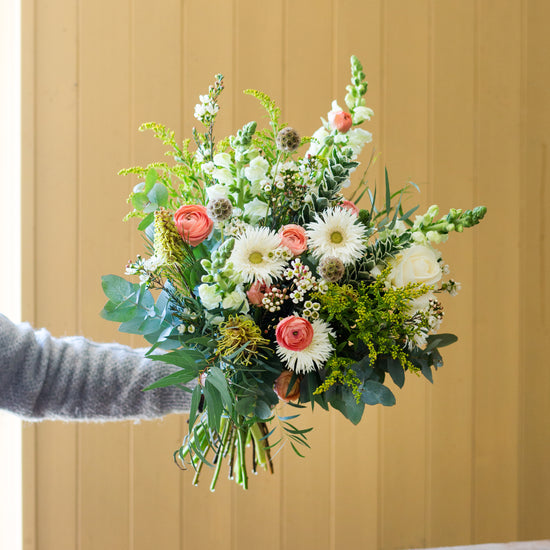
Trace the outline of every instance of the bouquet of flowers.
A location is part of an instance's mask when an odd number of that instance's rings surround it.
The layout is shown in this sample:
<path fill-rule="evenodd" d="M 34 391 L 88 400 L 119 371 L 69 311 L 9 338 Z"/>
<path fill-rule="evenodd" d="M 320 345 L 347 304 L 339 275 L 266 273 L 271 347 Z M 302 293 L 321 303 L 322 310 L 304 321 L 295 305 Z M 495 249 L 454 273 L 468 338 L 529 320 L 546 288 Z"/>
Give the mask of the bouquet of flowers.
<path fill-rule="evenodd" d="M 455 336 L 438 332 L 444 313 L 437 294 L 457 294 L 460 284 L 446 276 L 449 270 L 435 246 L 479 222 L 487 210 L 483 207 L 463 211 L 455 209 L 441 217 L 435 205 L 419 216 L 417 206 L 405 210 L 404 199 L 415 184 L 391 192 L 387 171 L 381 192 L 368 188 L 366 170 L 346 199 L 343 195 L 359 165 L 358 156 L 373 136 L 361 127 L 374 113 L 365 103 L 367 84 L 359 59 L 351 57 L 351 83 L 346 87 L 345 110 L 334 101 L 328 116 L 311 138 L 301 138 L 295 129 L 280 122 L 280 111 L 268 95 L 251 89 L 244 92 L 260 101 L 270 122 L 261 130 L 251 121 L 231 137 L 215 142 L 214 129 L 224 80 L 220 74 L 194 109 L 202 128 L 193 130 L 192 138 L 178 144 L 172 132 L 155 122 L 142 125 L 141 130 L 149 129 L 168 147 L 172 162 L 158 162 L 121 171 L 141 178 L 128 199 L 133 208 L 127 218 L 140 217 L 138 228 L 144 234 L 148 255 L 129 262 L 125 274 L 138 276 L 138 283 L 111 274 L 102 278 L 107 301 L 101 316 L 121 323 L 120 331 L 143 335 L 151 343 L 150 358 L 175 365 L 178 369 L 149 388 L 176 385 L 191 393 L 189 431 L 175 455 L 176 463 L 193 467 L 195 484 L 205 464 L 213 469 L 212 491 L 225 461 L 231 478 L 247 489 L 249 469 L 271 469 L 275 449 L 287 443 L 298 455 L 307 442 L 308 428 L 296 427 L 296 414 L 281 415 L 284 402 L 298 411 L 306 405 L 337 409 L 354 424 L 359 423 L 366 405 L 394 406 L 396 400 L 386 381 L 402 388 L 407 371 L 432 379 L 432 370 L 443 365 L 439 349 L 457 340 Z"/>

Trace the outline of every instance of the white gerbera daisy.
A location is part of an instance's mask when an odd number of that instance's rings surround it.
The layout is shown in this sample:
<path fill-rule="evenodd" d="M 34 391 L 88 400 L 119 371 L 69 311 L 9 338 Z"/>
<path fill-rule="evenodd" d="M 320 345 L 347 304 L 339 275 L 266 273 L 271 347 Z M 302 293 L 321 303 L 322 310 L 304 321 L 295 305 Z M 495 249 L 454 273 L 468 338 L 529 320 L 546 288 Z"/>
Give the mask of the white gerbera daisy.
<path fill-rule="evenodd" d="M 280 238 L 276 233 L 265 227 L 249 227 L 236 239 L 230 260 L 233 264 L 235 270 L 241 274 L 243 282 L 263 281 L 266 285 L 270 285 L 272 280 L 281 276 L 287 263 L 286 256 L 279 251 L 281 243 Z"/>
<path fill-rule="evenodd" d="M 316 319 L 311 321 L 314 333 L 311 343 L 305 349 L 298 351 L 294 351 L 277 344 L 277 354 L 282 360 L 286 362 L 288 368 L 297 373 L 304 373 L 313 371 L 317 368 L 321 368 L 329 358 L 334 350 L 328 335 L 335 336 L 328 323 L 320 319 Z"/>
<path fill-rule="evenodd" d="M 316 216 L 316 220 L 306 227 L 309 240 L 309 246 L 316 259 L 325 256 L 330 256 L 338 258 L 346 265 L 352 263 L 361 257 L 366 248 L 366 228 L 357 221 L 357 216 L 349 210 L 339 207 L 329 208 Z"/>

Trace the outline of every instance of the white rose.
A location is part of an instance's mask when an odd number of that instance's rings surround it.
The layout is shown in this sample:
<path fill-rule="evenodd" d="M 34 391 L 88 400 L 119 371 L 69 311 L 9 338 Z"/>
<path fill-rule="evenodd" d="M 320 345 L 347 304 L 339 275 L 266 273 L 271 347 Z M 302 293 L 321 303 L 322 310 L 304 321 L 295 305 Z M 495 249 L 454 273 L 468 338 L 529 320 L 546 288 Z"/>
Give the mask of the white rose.
<path fill-rule="evenodd" d="M 255 224 L 261 219 L 265 218 L 268 210 L 268 205 L 264 202 L 255 197 L 253 200 L 245 204 L 244 211 L 250 223 Z"/>
<path fill-rule="evenodd" d="M 388 280 L 391 285 L 395 287 L 402 287 L 410 283 L 420 283 L 428 285 L 433 285 L 442 279 L 442 272 L 438 261 L 439 257 L 438 253 L 430 247 L 422 245 L 414 245 L 397 255 L 397 257 L 389 262 L 392 268 Z"/>
<path fill-rule="evenodd" d="M 361 106 L 354 108 L 352 115 L 352 120 L 354 124 L 360 124 L 366 120 L 368 121 L 374 115 L 374 111 L 368 107 Z"/>
<path fill-rule="evenodd" d="M 211 201 L 222 198 L 229 198 L 229 192 L 228 188 L 220 184 L 216 184 L 205 188 L 209 201 Z"/>
<path fill-rule="evenodd" d="M 203 305 L 207 309 L 214 309 L 219 307 L 221 301 L 221 297 L 215 285 L 211 285 L 204 283 L 198 287 L 198 291 L 200 299 Z"/>
<path fill-rule="evenodd" d="M 372 133 L 369 132 L 360 128 L 352 128 L 347 132 L 348 140 L 348 144 L 351 149 L 355 155 L 359 155 L 364 145 L 372 141 Z"/>
<path fill-rule="evenodd" d="M 267 160 L 260 156 L 258 156 L 250 162 L 249 166 L 245 168 L 244 173 L 246 178 L 251 182 L 256 182 L 265 178 L 269 168 L 269 164 Z"/>
<path fill-rule="evenodd" d="M 233 183 L 233 176 L 230 171 L 226 168 L 215 168 L 212 173 L 213 177 L 221 184 L 229 185 Z"/>
<path fill-rule="evenodd" d="M 219 153 L 215 155 L 214 154 L 213 160 L 215 165 L 219 167 L 230 169 L 231 165 L 231 156 L 227 153 Z"/>
<path fill-rule="evenodd" d="M 246 296 L 242 290 L 237 289 L 231 293 L 224 298 L 222 303 L 223 309 L 239 309 L 241 313 L 246 313 L 249 309 L 249 305 Z M 242 305 L 244 304 L 244 308 L 240 309 Z"/>

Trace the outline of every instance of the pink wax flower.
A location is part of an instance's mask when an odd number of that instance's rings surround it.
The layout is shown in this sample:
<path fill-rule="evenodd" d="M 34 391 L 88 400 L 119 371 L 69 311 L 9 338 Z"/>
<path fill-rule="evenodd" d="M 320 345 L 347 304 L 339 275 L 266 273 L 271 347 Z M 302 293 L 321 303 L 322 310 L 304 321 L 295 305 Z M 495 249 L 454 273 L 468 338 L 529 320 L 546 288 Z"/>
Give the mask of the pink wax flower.
<path fill-rule="evenodd" d="M 192 246 L 196 246 L 205 240 L 210 234 L 213 227 L 213 222 L 208 216 L 206 207 L 199 205 L 184 205 L 179 208 L 174 215 L 174 222 L 178 231 L 182 238 Z"/>
<path fill-rule="evenodd" d="M 279 345 L 291 351 L 301 351 L 307 348 L 311 343 L 313 339 L 314 333 L 313 325 L 306 319 L 295 316 L 290 316 L 281 320 L 276 327 L 276 339 Z"/>
<path fill-rule="evenodd" d="M 287 247 L 295 257 L 301 254 L 307 249 L 307 235 L 304 228 L 295 224 L 287 224 L 289 225 L 282 226 L 279 232 L 281 240 L 281 245 Z"/>
<path fill-rule="evenodd" d="M 253 305 L 261 305 L 266 292 L 270 291 L 270 287 L 262 281 L 257 280 L 252 284 L 250 288 L 247 292 L 247 297 L 249 302 Z"/>

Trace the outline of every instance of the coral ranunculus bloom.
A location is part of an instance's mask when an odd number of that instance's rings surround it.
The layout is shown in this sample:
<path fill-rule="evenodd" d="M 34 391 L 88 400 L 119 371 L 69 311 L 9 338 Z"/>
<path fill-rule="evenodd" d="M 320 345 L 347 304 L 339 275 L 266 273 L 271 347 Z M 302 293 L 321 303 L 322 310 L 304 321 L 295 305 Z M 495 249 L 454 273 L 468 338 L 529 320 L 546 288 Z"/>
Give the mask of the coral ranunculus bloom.
<path fill-rule="evenodd" d="M 275 381 L 274 386 L 274 390 L 280 400 L 288 402 L 297 399 L 300 395 L 300 379 L 294 372 L 287 370 L 283 370 L 279 376 Z M 290 383 L 293 377 L 295 378 L 294 383 L 290 389 Z"/>
<path fill-rule="evenodd" d="M 310 322 L 306 319 L 295 316 L 289 316 L 279 322 L 276 328 L 276 339 L 279 345 L 287 349 L 294 351 L 301 351 L 307 348 L 312 342 L 314 334 L 314 329 Z"/>
<path fill-rule="evenodd" d="M 333 111 L 329 112 L 328 116 L 330 125 L 337 130 L 342 133 L 347 133 L 350 129 L 352 125 L 352 118 L 350 113 L 349 113 L 342 110 L 338 111 Z"/>
<path fill-rule="evenodd" d="M 192 246 L 196 246 L 208 238 L 213 228 L 213 222 L 208 216 L 206 207 L 199 205 L 183 205 L 178 209 L 174 215 L 174 222 L 179 233 L 184 241 L 188 242 Z"/>
<path fill-rule="evenodd" d="M 288 224 L 281 227 L 279 234 L 281 238 L 281 245 L 287 247 L 295 257 L 301 254 L 307 249 L 307 235 L 305 229 L 299 225 L 293 224 Z"/>

